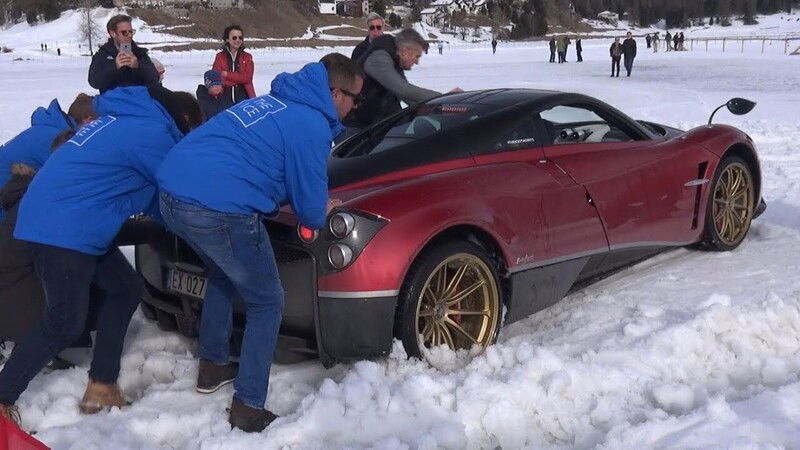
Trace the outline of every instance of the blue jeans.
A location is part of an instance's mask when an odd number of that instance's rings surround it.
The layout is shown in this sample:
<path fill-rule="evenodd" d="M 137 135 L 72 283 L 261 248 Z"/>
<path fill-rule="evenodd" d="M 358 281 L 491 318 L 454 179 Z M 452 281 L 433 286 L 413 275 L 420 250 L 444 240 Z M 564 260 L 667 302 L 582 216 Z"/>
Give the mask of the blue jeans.
<path fill-rule="evenodd" d="M 93 281 L 103 293 L 97 319 L 97 332 L 89 376 L 96 381 L 109 384 L 117 382 L 124 340 L 130 320 L 140 301 L 143 287 L 141 279 L 118 248 L 114 247 L 104 255 L 97 256 L 53 246 L 31 243 L 35 270 L 42 282 L 45 293 L 46 309 L 41 323 L 18 344 L 0 374 L 0 403 L 7 405 L 14 404 L 36 374 L 55 356 L 84 332 L 90 301 L 90 287 Z"/>
<path fill-rule="evenodd" d="M 230 357 L 229 341 L 232 329 L 233 299 L 237 292 L 245 302 L 246 321 L 240 357 L 238 376 L 234 382 L 235 397 L 251 408 L 264 408 L 267 395 L 270 368 L 276 345 L 282 315 L 284 295 L 269 237 L 258 213 L 248 215 L 218 212 L 181 201 L 162 191 L 160 198 L 161 213 L 168 227 L 191 246 L 203 260 L 209 284 L 203 304 L 199 336 L 199 357 L 219 365 L 228 364 Z"/>

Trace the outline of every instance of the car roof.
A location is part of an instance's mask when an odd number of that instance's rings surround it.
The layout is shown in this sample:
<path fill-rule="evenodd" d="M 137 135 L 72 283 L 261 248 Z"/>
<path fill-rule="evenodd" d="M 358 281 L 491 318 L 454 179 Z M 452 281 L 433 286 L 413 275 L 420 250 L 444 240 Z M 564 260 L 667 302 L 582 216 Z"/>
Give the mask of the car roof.
<path fill-rule="evenodd" d="M 494 89 L 473 91 L 451 94 L 447 94 L 430 100 L 429 103 L 441 103 L 482 104 L 503 107 L 524 104 L 536 103 L 563 96 L 570 95 L 560 91 L 514 88 L 508 88 L 504 89 Z"/>

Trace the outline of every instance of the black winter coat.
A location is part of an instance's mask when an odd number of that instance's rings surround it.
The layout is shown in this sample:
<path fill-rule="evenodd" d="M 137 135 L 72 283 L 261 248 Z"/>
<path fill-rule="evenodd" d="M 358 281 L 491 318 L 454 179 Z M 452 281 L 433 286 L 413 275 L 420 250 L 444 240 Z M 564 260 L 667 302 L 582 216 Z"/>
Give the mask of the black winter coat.
<path fill-rule="evenodd" d="M 369 48 L 370 44 L 369 36 L 368 36 L 355 47 L 351 55 L 351 61 L 358 62 L 359 60 Z"/>
<path fill-rule="evenodd" d="M 361 93 L 363 98 L 357 109 L 354 109 L 345 121 L 345 125 L 363 128 L 394 114 L 402 109 L 399 98 L 393 93 L 385 88 L 378 81 L 367 75 L 364 81 Z M 394 62 L 394 68 L 401 77 L 405 78 L 404 71 L 400 65 L 394 37 L 390 35 L 383 35 L 373 41 L 368 50 L 360 57 L 358 64 L 363 69 L 366 59 L 375 51 L 384 50 L 391 56 Z"/>
<path fill-rule="evenodd" d="M 158 84 L 159 76 L 157 71 L 147 53 L 147 49 L 142 48 L 132 43 L 132 53 L 138 58 L 138 68 L 123 67 L 118 70 L 115 62 L 118 52 L 113 40 L 109 39 L 107 43 L 103 45 L 93 57 L 89 71 L 88 79 L 91 86 L 99 90 L 101 94 L 111 89 L 122 86 L 153 85 Z"/>
<path fill-rule="evenodd" d="M 625 58 L 629 60 L 635 58 L 637 52 L 636 43 L 633 38 L 629 38 L 624 40 L 622 44 L 622 52 Z"/>
<path fill-rule="evenodd" d="M 21 174 L 12 169 L 12 176 L 0 191 L 0 204 L 7 213 L 0 225 L 0 339 L 17 342 L 33 327 L 37 325 L 42 316 L 45 307 L 44 294 L 41 283 L 34 270 L 32 256 L 27 242 L 14 239 L 13 233 L 16 223 L 19 204 L 31 181 L 34 176 Z"/>
<path fill-rule="evenodd" d="M 197 86 L 196 94 L 197 100 L 200 105 L 206 121 L 210 119 L 217 114 L 229 108 L 234 105 L 232 98 L 224 93 L 217 97 L 214 97 L 209 94 L 205 85 L 201 84 Z"/>

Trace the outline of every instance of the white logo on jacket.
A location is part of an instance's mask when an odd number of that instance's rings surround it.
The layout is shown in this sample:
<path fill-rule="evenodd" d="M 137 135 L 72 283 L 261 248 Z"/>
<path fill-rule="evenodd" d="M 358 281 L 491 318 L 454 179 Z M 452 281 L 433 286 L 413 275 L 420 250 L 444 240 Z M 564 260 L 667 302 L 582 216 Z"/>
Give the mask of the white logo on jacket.
<path fill-rule="evenodd" d="M 247 128 L 271 114 L 274 114 L 282 110 L 287 108 L 287 105 L 275 98 L 269 95 L 258 97 L 241 102 L 226 110 L 229 113 L 236 117 L 243 126 Z"/>
<path fill-rule="evenodd" d="M 80 148 L 83 145 L 96 134 L 116 120 L 115 116 L 106 115 L 108 116 L 102 116 L 80 128 L 68 142 L 72 143 Z"/>

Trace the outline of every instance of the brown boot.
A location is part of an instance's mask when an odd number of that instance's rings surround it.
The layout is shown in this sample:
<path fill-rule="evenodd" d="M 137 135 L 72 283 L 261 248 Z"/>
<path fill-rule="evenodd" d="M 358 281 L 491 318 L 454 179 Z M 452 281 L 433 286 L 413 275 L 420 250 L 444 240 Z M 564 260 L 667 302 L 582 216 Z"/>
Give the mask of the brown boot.
<path fill-rule="evenodd" d="M 125 400 L 120 387 L 116 384 L 109 384 L 97 382 L 90 378 L 83 398 L 79 405 L 80 411 L 85 414 L 95 414 L 105 409 L 109 409 L 114 406 L 121 407 L 131 404 Z"/>
<path fill-rule="evenodd" d="M 217 365 L 207 360 L 200 359 L 199 364 L 198 375 L 196 388 L 197 392 L 206 394 L 215 392 L 223 386 L 230 383 L 236 378 L 238 371 L 238 367 L 235 363 L 230 363 L 226 365 Z"/>
<path fill-rule="evenodd" d="M 9 420 L 18 426 L 20 426 L 21 422 L 21 417 L 18 408 L 14 405 L 8 405 L 0 404 L 0 416 L 5 418 Z"/>
<path fill-rule="evenodd" d="M 234 397 L 232 403 L 229 413 L 229 422 L 232 428 L 235 427 L 249 433 L 254 432 L 261 432 L 273 421 L 278 418 L 275 414 L 268 410 L 259 408 L 252 408 L 244 404 L 238 399 Z"/>

